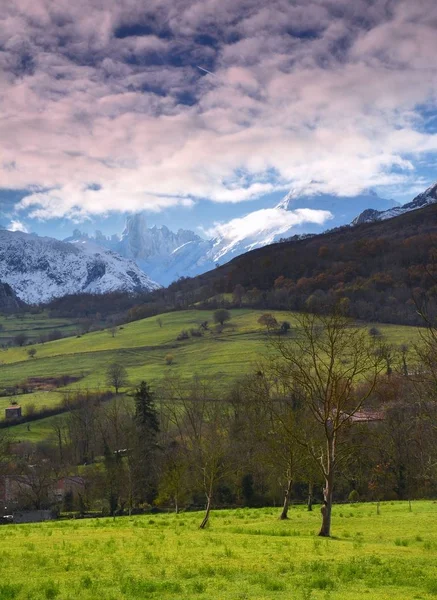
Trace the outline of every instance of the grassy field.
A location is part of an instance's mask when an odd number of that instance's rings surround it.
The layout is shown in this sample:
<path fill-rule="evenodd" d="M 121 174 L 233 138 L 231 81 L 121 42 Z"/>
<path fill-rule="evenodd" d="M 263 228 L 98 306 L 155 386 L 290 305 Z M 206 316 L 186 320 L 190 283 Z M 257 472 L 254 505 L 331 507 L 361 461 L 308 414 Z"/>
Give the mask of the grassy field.
<path fill-rule="evenodd" d="M 38 314 L 33 315 L 29 313 L 14 315 L 4 315 L 0 314 L 0 345 L 5 344 L 12 340 L 18 334 L 24 333 L 28 336 L 30 341 L 35 341 L 42 335 L 46 335 L 55 329 L 60 331 L 63 336 L 71 335 L 76 332 L 77 326 L 72 319 L 50 318 L 46 311 Z"/>
<path fill-rule="evenodd" d="M 201 514 L 193 513 L 54 522 L 0 527 L 0 599 L 33 600 L 57 598 L 63 600 L 100 598 L 110 600 L 155 598 L 160 600 L 186 598 L 195 599 L 251 600 L 255 599 L 352 600 L 367 598 L 374 600 L 429 599 L 437 597 L 437 503 L 414 502 L 410 513 L 408 503 L 384 503 L 378 516 L 374 504 L 335 506 L 333 516 L 334 539 L 318 539 L 319 512 L 308 513 L 302 506 L 293 508 L 288 522 L 278 521 L 278 509 L 242 509 L 217 511 L 212 514 L 210 526 L 205 532 L 198 529 Z"/>
<path fill-rule="evenodd" d="M 68 374 L 81 378 L 77 382 L 56 391 L 36 392 L 15 397 L 21 404 L 25 415 L 29 405 L 37 407 L 59 405 L 63 391 L 74 389 L 102 390 L 107 388 L 106 379 L 106 369 L 109 364 L 115 362 L 123 364 L 128 372 L 130 385 L 136 385 L 143 379 L 154 384 L 171 372 L 187 379 L 197 373 L 204 377 L 221 376 L 224 380 L 229 381 L 253 369 L 268 351 L 266 329 L 257 322 L 263 311 L 240 309 L 231 311 L 232 318 L 221 334 L 216 332 L 212 319 L 212 311 L 191 310 L 160 315 L 160 322 L 154 317 L 127 324 L 120 328 L 114 337 L 109 331 L 99 331 L 32 346 L 36 349 L 36 358 L 29 358 L 27 352 L 29 346 L 21 348 L 16 347 L 0 351 L 0 387 L 13 386 L 31 377 L 54 377 Z M 377 325 L 389 342 L 398 345 L 402 343 L 412 344 L 418 340 L 418 328 L 388 325 Z M 210 328 L 203 336 L 181 341 L 175 340 L 181 331 L 196 328 L 205 320 L 209 320 Z M 293 326 L 296 321 L 296 315 L 291 313 L 271 311 L 279 322 L 286 320 Z M 4 409 L 10 402 L 10 398 L 0 398 L 0 419 L 3 419 Z M 38 426 L 34 422 L 31 427 L 31 436 L 34 440 Z M 173 363 L 168 365 L 165 358 L 170 353 L 173 357 Z M 21 427 L 20 435 L 26 437 L 29 432 Z M 366 323 L 365 328 L 373 326 Z"/>
<path fill-rule="evenodd" d="M 241 309 L 232 311 L 232 319 L 221 334 L 214 333 L 212 322 L 212 312 L 194 310 L 161 314 L 162 328 L 154 317 L 127 324 L 119 329 L 114 338 L 107 330 L 33 346 L 37 352 L 35 358 L 29 358 L 27 352 L 28 348 L 11 348 L 0 353 L 0 375 L 3 385 L 10 385 L 31 376 L 53 376 L 65 374 L 84 376 L 76 387 L 105 387 L 105 370 L 108 364 L 116 360 L 127 367 L 133 384 L 145 378 L 150 381 L 162 378 L 168 370 L 164 357 L 170 352 L 174 358 L 172 370 L 184 376 L 189 376 L 196 372 L 208 375 L 219 374 L 233 376 L 247 370 L 265 353 L 267 336 L 264 328 L 256 322 L 263 311 Z M 386 336 L 388 341 L 394 344 L 413 343 L 418 339 L 418 329 L 404 326 L 384 325 L 378 327 Z M 203 320 L 209 320 L 212 328 L 202 337 L 179 342 L 175 339 L 181 331 L 197 327 Z M 279 321 L 288 320 L 293 327 L 296 318 L 293 313 L 271 311 Z"/>

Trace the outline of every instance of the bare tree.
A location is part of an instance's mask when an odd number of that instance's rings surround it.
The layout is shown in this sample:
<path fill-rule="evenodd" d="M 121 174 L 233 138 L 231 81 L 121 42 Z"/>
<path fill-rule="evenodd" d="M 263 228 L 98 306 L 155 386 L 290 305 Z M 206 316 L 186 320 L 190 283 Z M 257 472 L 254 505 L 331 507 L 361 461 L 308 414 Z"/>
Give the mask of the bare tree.
<path fill-rule="evenodd" d="M 113 338 L 117 335 L 118 331 L 118 327 L 116 325 L 112 325 L 108 330 L 108 332 Z"/>
<path fill-rule="evenodd" d="M 240 385 L 240 412 L 244 403 L 244 419 L 250 429 L 250 434 L 258 446 L 262 446 L 263 454 L 262 460 L 268 465 L 270 472 L 274 474 L 284 492 L 282 509 L 280 519 L 287 519 L 293 484 L 300 473 L 299 468 L 304 450 L 297 440 L 297 428 L 300 428 L 298 410 L 293 393 L 288 389 L 280 385 L 281 381 L 269 376 L 274 373 L 267 365 L 260 366 L 255 374 L 245 378 Z"/>
<path fill-rule="evenodd" d="M 118 363 L 112 363 L 107 367 L 106 374 L 106 382 L 109 386 L 114 387 L 116 395 L 118 393 L 120 388 L 126 386 L 128 383 L 128 376 L 127 371 L 124 366 Z"/>
<path fill-rule="evenodd" d="M 293 341 L 287 342 L 282 336 L 275 341 L 275 348 L 280 357 L 276 369 L 279 376 L 298 393 L 303 407 L 314 424 L 313 431 L 302 441 L 317 461 L 324 478 L 324 504 L 322 508 L 322 524 L 319 535 L 331 536 L 331 516 L 335 476 L 342 461 L 346 460 L 348 455 L 348 447 L 342 444 L 342 433 L 350 424 L 354 415 L 358 412 L 373 391 L 385 362 L 375 345 L 375 340 L 369 337 L 366 331 L 355 326 L 343 315 L 336 313 L 325 315 L 308 314 L 300 317 Z"/>
<path fill-rule="evenodd" d="M 227 472 L 228 429 L 227 425 L 229 414 L 226 405 L 220 401 L 211 386 L 196 377 L 186 389 L 178 378 L 168 379 L 164 388 L 166 397 L 165 401 L 165 409 L 178 434 L 179 439 L 184 443 L 179 447 L 185 449 L 197 486 L 204 491 L 206 499 L 206 508 L 204 517 L 200 525 L 201 530 L 207 526 L 209 519 L 217 486 Z"/>

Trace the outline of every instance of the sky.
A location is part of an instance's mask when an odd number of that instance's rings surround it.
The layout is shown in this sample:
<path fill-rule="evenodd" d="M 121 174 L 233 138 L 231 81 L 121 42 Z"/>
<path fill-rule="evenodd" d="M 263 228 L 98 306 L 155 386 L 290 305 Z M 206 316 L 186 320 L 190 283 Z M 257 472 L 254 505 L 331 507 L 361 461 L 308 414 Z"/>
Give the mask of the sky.
<path fill-rule="evenodd" d="M 193 229 L 207 236 L 241 225 L 258 228 L 260 218 L 275 222 L 284 215 L 274 208 L 287 192 L 294 190 L 287 217 L 296 230 L 337 226 L 359 213 L 371 189 L 374 208 L 387 208 L 391 203 L 409 201 L 437 179 L 437 3 L 433 0 L 180 0 L 0 0 L 0 226 L 64 238 L 76 227 L 89 232 L 99 228 L 106 234 L 120 232 L 127 214 L 145 210 L 150 224 Z"/>

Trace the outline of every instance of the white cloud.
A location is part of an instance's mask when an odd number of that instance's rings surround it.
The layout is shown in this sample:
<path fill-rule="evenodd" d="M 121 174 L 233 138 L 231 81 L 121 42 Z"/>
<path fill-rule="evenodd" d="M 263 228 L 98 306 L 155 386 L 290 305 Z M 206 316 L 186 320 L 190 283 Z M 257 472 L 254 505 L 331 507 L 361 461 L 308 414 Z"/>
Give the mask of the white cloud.
<path fill-rule="evenodd" d="M 20 205 L 39 219 L 67 215 L 78 218 L 110 211 L 160 210 L 176 204 L 189 205 L 206 198 L 218 202 L 240 202 L 290 187 L 349 196 L 369 187 L 400 184 L 414 179 L 414 161 L 424 153 L 437 153 L 437 135 L 428 132 L 420 107 L 437 108 L 437 72 L 435 67 L 437 6 L 434 0 L 422 0 L 418 3 L 356 0 L 352 3 L 345 0 L 272 0 L 267 7 L 261 0 L 186 0 L 179 2 L 149 0 L 147 6 L 136 0 L 58 0 L 55 7 L 45 0 L 17 0 L 7 5 L 0 27 L 0 110 L 3 117 L 0 123 L 0 188 L 33 189 Z M 151 35 L 114 36 L 117 27 L 146 24 L 150 12 L 155 30 Z M 207 35 L 214 41 L 201 45 L 195 37 Z M 196 65 L 208 67 L 215 75 L 203 74 Z M 188 96 L 192 102 L 181 103 Z"/>
<path fill-rule="evenodd" d="M 29 232 L 27 228 L 21 221 L 17 220 L 12 220 L 8 226 L 7 228 L 9 231 L 16 232 L 20 232 L 27 233 Z"/>
<path fill-rule="evenodd" d="M 288 231 L 293 227 L 306 223 L 322 225 L 334 216 L 329 211 L 300 208 L 290 211 L 278 207 L 270 209 L 262 209 L 248 214 L 243 217 L 233 219 L 226 223 L 218 223 L 212 228 L 204 232 L 210 238 L 218 236 L 231 242 L 237 243 L 243 240 L 258 239 L 262 238 L 267 243 L 273 241 L 276 235 L 280 235 Z"/>

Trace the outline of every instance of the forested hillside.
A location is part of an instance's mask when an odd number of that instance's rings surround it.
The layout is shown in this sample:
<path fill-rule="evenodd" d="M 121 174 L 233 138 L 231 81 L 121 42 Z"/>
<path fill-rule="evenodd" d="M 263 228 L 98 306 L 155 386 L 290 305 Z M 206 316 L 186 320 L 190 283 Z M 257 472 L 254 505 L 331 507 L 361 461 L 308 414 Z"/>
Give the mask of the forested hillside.
<path fill-rule="evenodd" d="M 196 302 L 204 302 L 217 294 L 230 293 L 229 301 L 234 305 L 246 304 L 254 307 L 299 310 L 319 308 L 340 302 L 352 317 L 364 320 L 418 325 L 423 323 L 416 306 L 426 302 L 428 311 L 433 311 L 437 270 L 437 205 L 430 206 L 386 221 L 342 228 L 303 239 L 292 239 L 247 253 L 225 265 L 196 278 L 179 280 L 166 290 L 160 290 L 153 294 L 152 299 L 176 306 L 187 306 Z"/>

